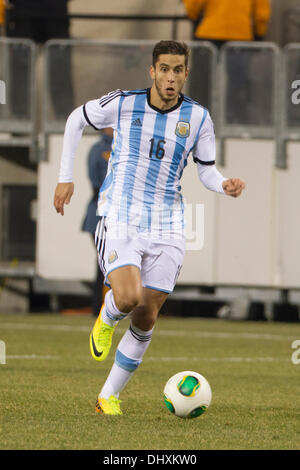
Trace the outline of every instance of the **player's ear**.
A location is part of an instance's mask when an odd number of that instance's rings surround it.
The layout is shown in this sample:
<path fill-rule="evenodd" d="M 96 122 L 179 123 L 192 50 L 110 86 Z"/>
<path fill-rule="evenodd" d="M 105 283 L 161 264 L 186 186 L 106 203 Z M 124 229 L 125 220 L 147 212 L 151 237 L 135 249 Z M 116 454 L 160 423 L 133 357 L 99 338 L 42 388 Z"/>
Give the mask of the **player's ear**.
<path fill-rule="evenodd" d="M 153 65 L 151 65 L 149 71 L 151 79 L 154 80 L 155 78 L 155 67 L 154 69 Z"/>
<path fill-rule="evenodd" d="M 189 67 L 186 67 L 185 74 L 185 80 L 186 80 L 188 76 L 190 71 Z"/>

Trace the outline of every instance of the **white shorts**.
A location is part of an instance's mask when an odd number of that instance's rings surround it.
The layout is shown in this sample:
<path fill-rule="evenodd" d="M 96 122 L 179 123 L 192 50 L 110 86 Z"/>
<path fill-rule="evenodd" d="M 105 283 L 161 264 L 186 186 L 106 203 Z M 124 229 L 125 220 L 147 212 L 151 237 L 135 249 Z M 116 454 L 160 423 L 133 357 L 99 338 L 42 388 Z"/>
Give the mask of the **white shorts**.
<path fill-rule="evenodd" d="M 185 253 L 185 240 L 168 238 L 158 239 L 154 237 L 148 232 L 140 232 L 138 227 L 125 225 L 122 228 L 119 224 L 118 228 L 103 217 L 98 223 L 95 234 L 95 243 L 97 248 L 99 265 L 105 278 L 104 283 L 109 287 L 108 275 L 113 271 L 121 267 L 132 265 L 138 267 L 141 273 L 142 286 L 167 293 L 172 293 L 182 266 Z"/>

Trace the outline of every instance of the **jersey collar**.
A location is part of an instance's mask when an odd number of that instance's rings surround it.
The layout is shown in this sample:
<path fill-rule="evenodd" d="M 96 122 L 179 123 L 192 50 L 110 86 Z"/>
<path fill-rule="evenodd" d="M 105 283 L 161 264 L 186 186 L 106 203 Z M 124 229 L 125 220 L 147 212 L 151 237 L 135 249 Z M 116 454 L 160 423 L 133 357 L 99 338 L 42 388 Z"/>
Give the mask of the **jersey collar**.
<path fill-rule="evenodd" d="M 183 94 L 181 93 L 179 94 L 179 98 L 177 103 L 172 107 L 166 110 L 162 110 L 151 104 L 150 99 L 150 88 L 147 88 L 147 102 L 149 106 L 150 107 L 157 112 L 158 112 L 162 114 L 166 114 L 171 112 L 175 110 L 180 107 L 184 98 Z"/>

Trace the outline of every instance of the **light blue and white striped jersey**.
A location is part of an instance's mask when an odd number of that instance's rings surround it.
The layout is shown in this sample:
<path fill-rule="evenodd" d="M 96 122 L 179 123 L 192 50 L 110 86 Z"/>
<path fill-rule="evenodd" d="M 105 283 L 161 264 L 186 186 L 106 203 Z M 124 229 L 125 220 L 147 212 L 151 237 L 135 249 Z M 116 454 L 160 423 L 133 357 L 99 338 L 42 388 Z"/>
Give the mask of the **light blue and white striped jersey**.
<path fill-rule="evenodd" d="M 127 223 L 148 229 L 156 229 L 170 231 L 182 230 L 184 226 L 184 206 L 181 193 L 180 180 L 188 159 L 188 155 L 192 152 L 194 161 L 206 165 L 213 165 L 215 161 L 215 141 L 213 123 L 207 110 L 191 99 L 181 94 L 178 103 L 170 109 L 163 111 L 150 104 L 150 89 L 140 89 L 131 91 L 116 90 L 98 99 L 87 102 L 82 109 L 87 123 L 97 129 L 112 127 L 115 132 L 107 174 L 99 193 L 98 214 L 113 220 Z"/>

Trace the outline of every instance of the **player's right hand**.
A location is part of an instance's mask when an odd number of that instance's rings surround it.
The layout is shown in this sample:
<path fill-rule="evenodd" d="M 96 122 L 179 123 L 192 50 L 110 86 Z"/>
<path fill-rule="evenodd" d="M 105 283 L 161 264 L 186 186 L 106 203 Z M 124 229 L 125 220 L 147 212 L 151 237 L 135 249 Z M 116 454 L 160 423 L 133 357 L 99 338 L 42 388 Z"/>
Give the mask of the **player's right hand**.
<path fill-rule="evenodd" d="M 57 212 L 58 213 L 60 213 L 63 217 L 64 213 L 64 204 L 69 204 L 70 201 L 74 191 L 74 183 L 70 182 L 71 183 L 58 183 L 55 191 L 54 198 L 54 206 Z"/>

